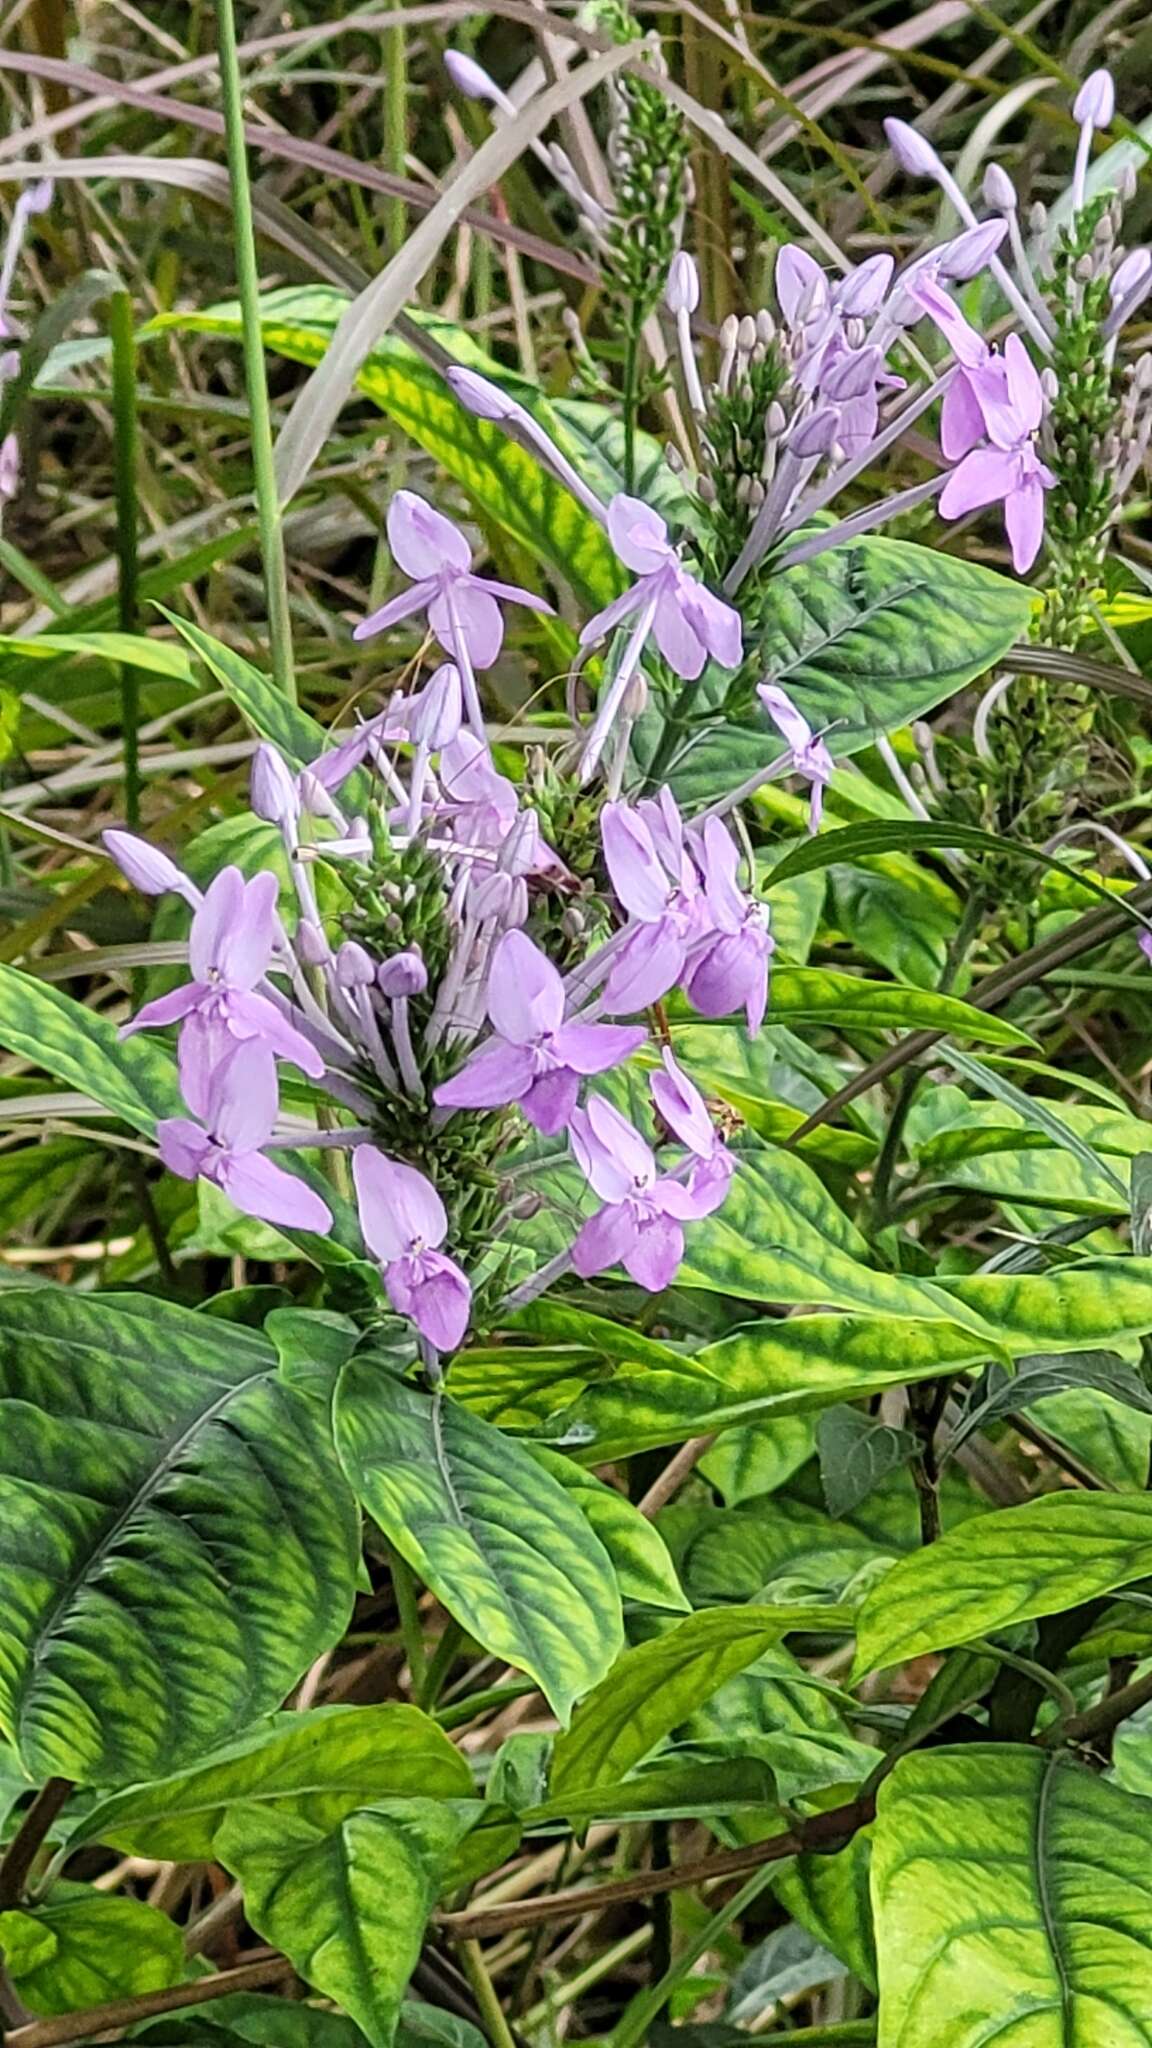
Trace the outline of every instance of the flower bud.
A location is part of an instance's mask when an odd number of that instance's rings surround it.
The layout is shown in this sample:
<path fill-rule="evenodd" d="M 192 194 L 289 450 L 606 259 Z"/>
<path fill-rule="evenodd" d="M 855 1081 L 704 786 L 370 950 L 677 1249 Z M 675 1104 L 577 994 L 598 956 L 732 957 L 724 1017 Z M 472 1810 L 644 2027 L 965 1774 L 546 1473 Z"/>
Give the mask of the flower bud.
<path fill-rule="evenodd" d="M 1011 179 L 1001 165 L 993 162 L 987 166 L 983 181 L 983 194 L 986 204 L 998 213 L 1007 214 L 1015 212 L 1018 204 L 1016 191 Z"/>
<path fill-rule="evenodd" d="M 54 186 L 50 177 L 35 181 L 26 188 L 22 196 L 24 212 L 31 217 L 44 213 L 51 205 L 54 195 Z"/>
<path fill-rule="evenodd" d="M 675 315 L 682 313 L 690 314 L 696 310 L 700 299 L 700 281 L 696 264 L 688 252 L 681 250 L 674 257 L 670 268 L 665 290 L 665 303 L 669 312 Z"/>
<path fill-rule="evenodd" d="M 21 468 L 19 443 L 15 433 L 9 433 L 0 444 L 0 502 L 13 500 L 19 487 Z"/>
<path fill-rule="evenodd" d="M 445 371 L 446 380 L 453 392 L 465 409 L 478 418 L 490 421 L 503 421 L 515 417 L 522 409 L 491 380 L 470 368 L 454 365 Z"/>
<path fill-rule="evenodd" d="M 407 949 L 394 955 L 379 965 L 376 978 L 381 992 L 389 999 L 406 998 L 423 994 L 428 986 L 427 969 L 419 953 L 413 949 Z"/>
<path fill-rule="evenodd" d="M 979 273 L 997 251 L 1007 232 L 1007 221 L 1000 218 L 982 223 L 959 234 L 939 252 L 937 268 L 940 277 L 958 282 L 968 281 Z"/>
<path fill-rule="evenodd" d="M 894 266 L 894 259 L 889 253 L 879 253 L 867 259 L 853 270 L 836 289 L 835 296 L 839 309 L 845 317 L 869 318 L 877 312 L 888 290 Z"/>
<path fill-rule="evenodd" d="M 176 893 L 193 902 L 199 901 L 200 893 L 188 878 L 167 855 L 135 835 L 118 829 L 108 829 L 103 832 L 102 837 L 106 849 L 128 881 L 143 894 L 158 895 L 170 892 Z"/>
<path fill-rule="evenodd" d="M 1111 278 L 1109 287 L 1111 300 L 1114 305 L 1125 299 L 1145 282 L 1152 267 L 1152 252 L 1141 247 L 1129 251 L 1118 265 Z"/>
<path fill-rule="evenodd" d="M 301 806 L 298 784 L 279 752 L 265 741 L 257 747 L 253 760 L 250 783 L 250 805 L 256 816 L 281 827 L 295 824 L 299 817 Z"/>
<path fill-rule="evenodd" d="M 939 168 L 939 158 L 930 143 L 911 125 L 895 117 L 888 117 L 883 124 L 889 147 L 900 169 L 909 175 L 935 177 Z"/>
<path fill-rule="evenodd" d="M 455 88 L 469 98 L 480 101 L 495 102 L 503 97 L 495 83 L 481 65 L 466 53 L 449 49 L 444 56 L 444 65 Z"/>
<path fill-rule="evenodd" d="M 341 989 L 348 990 L 371 986 L 376 978 L 376 968 L 364 947 L 354 940 L 347 940 L 339 948 L 336 955 L 336 982 Z"/>
<path fill-rule="evenodd" d="M 835 407 L 820 407 L 797 425 L 791 436 L 789 445 L 791 452 L 802 458 L 827 454 L 836 438 L 838 426 L 838 417 Z"/>
<path fill-rule="evenodd" d="M 1115 102 L 1115 89 L 1110 73 L 1102 68 L 1091 73 L 1080 89 L 1073 104 L 1073 116 L 1079 123 L 1099 129 L 1109 125 L 1113 117 Z"/>
<path fill-rule="evenodd" d="M 425 746 L 431 751 L 437 751 L 451 744 L 460 732 L 463 716 L 461 679 L 454 663 L 446 662 L 437 669 L 419 694 L 411 700 L 408 715 L 409 736 L 415 744 Z"/>
<path fill-rule="evenodd" d="M 306 919 L 301 919 L 296 928 L 294 943 L 296 952 L 301 962 L 307 966 L 319 967 L 327 964 L 332 956 L 327 938 L 320 926 Z"/>

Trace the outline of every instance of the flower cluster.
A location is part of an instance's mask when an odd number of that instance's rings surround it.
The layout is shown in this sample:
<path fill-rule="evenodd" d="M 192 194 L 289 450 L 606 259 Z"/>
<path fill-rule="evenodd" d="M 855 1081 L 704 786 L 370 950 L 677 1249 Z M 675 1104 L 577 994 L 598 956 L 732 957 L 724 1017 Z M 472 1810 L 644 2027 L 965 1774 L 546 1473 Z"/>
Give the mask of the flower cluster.
<path fill-rule="evenodd" d="M 7 311 L 12 287 L 29 220 L 47 209 L 52 200 L 53 188 L 49 180 L 38 180 L 22 189 L 16 200 L 0 267 L 0 397 L 5 385 L 15 377 L 19 368 L 19 345 L 23 338 L 22 331 Z M 16 496 L 20 477 L 20 452 L 16 435 L 10 431 L 0 443 L 0 505 Z"/>
<path fill-rule="evenodd" d="M 683 1227 L 723 1201 L 733 1168 L 702 1099 L 666 1047 L 650 1089 L 658 1152 L 602 1089 L 648 1041 L 646 1014 L 675 988 L 705 1017 L 744 1013 L 754 1031 L 766 1012 L 772 944 L 765 911 L 740 886 L 741 853 L 720 816 L 686 821 L 668 788 L 651 799 L 606 801 L 599 815 L 599 925 L 581 960 L 552 958 L 574 876 L 492 756 L 480 716 L 474 675 L 498 654 L 508 602 L 548 609 L 533 594 L 474 575 L 466 536 L 420 497 L 401 491 L 388 510 L 389 542 L 412 585 L 364 623 L 363 635 L 421 611 L 448 659 L 301 768 L 262 744 L 252 765 L 252 810 L 281 833 L 296 902 L 285 904 L 274 872 L 223 868 L 204 893 L 166 855 L 124 831 L 106 834 L 107 847 L 129 878 L 148 893 L 177 892 L 192 909 L 188 980 L 140 1009 L 123 1033 L 177 1026 L 179 1081 L 188 1113 L 159 1124 L 159 1155 L 174 1173 L 215 1183 L 243 1211 L 280 1227 L 325 1233 L 333 1221 L 322 1187 L 270 1154 L 348 1152 L 364 1240 L 379 1263 L 391 1306 L 414 1323 L 428 1356 L 455 1349 L 468 1329 L 472 1291 L 462 1263 L 469 1174 L 513 1199 L 501 1162 L 533 1129 L 547 1139 L 567 1131 L 575 1164 L 602 1206 L 577 1229 L 565 1262 L 583 1276 L 620 1263 L 641 1287 L 665 1287 L 684 1253 Z M 584 636 L 588 642 L 630 616 L 637 650 L 651 632 L 679 673 L 698 674 L 707 653 L 734 665 L 740 659 L 740 618 L 684 567 L 648 507 L 619 497 L 602 514 L 635 584 Z M 292 1094 L 313 1112 L 281 1107 L 279 1064 L 297 1070 Z M 496 1236 L 501 1212 L 488 1209 L 486 1237 Z"/>

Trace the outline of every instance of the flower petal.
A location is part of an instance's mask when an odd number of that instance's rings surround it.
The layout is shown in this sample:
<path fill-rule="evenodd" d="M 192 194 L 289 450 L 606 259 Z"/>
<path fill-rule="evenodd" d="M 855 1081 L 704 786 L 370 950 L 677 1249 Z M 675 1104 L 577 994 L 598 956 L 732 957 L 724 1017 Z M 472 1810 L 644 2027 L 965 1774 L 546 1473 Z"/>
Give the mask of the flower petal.
<path fill-rule="evenodd" d="M 624 1256 L 623 1263 L 630 1277 L 640 1286 L 652 1293 L 659 1293 L 671 1283 L 684 1256 L 684 1234 L 680 1223 L 667 1214 L 654 1214 L 641 1222 L 634 1245 Z"/>
<path fill-rule="evenodd" d="M 438 1351 L 447 1352 L 457 1349 L 466 1331 L 471 1310 L 471 1287 L 462 1270 L 446 1255 L 431 1250 L 415 1258 L 406 1257 L 388 1266 L 383 1274 L 389 1297 L 399 1312 L 410 1317 L 420 1332 Z"/>
<path fill-rule="evenodd" d="M 658 857 L 651 834 L 642 818 L 624 802 L 609 802 L 604 805 L 600 822 L 603 851 L 613 889 L 622 907 L 633 917 L 650 924 L 663 917 L 669 896 L 670 879 Z"/>
<path fill-rule="evenodd" d="M 205 1120 L 212 1135 L 230 1153 L 254 1151 L 267 1142 L 274 1125 L 278 1107 L 278 1083 L 274 1056 L 261 1041 L 253 1039 L 238 1041 L 227 1057 L 217 1062 L 208 1086 Z"/>
<path fill-rule="evenodd" d="M 470 662 L 473 668 L 486 669 L 495 662 L 503 645 L 504 624 L 499 605 L 473 578 L 459 577 L 441 584 L 431 602 L 428 611 L 429 624 L 444 650 L 457 662 Z"/>
<path fill-rule="evenodd" d="M 229 1007 L 233 1028 L 238 1036 L 259 1038 L 278 1057 L 294 1063 L 304 1073 L 314 1079 L 321 1079 L 325 1072 L 324 1060 L 316 1047 L 269 998 L 258 994 L 241 992 L 231 999 Z"/>
<path fill-rule="evenodd" d="M 190 972 L 194 981 L 205 982 L 210 980 L 217 966 L 218 953 L 228 931 L 239 920 L 244 900 L 244 878 L 236 866 L 228 865 L 215 876 L 192 920 L 189 939 Z"/>
<path fill-rule="evenodd" d="M 676 554 L 669 540 L 666 522 L 655 510 L 639 499 L 620 492 L 613 497 L 607 508 L 606 523 L 613 548 L 621 562 L 635 574 L 645 576 L 656 573 Z"/>
<path fill-rule="evenodd" d="M 532 1052 L 528 1047 L 498 1037 L 475 1053 L 458 1073 L 436 1087 L 433 1097 L 438 1106 L 449 1108 L 493 1108 L 521 1101 L 535 1079 L 535 1065 Z"/>
<path fill-rule="evenodd" d="M 585 1076 L 608 1071 L 624 1062 L 645 1041 L 647 1034 L 643 1026 L 588 1024 L 572 1022 L 555 1033 L 551 1040 L 550 1049 L 554 1057 L 575 1074 Z"/>
<path fill-rule="evenodd" d="M 183 1018 L 196 1008 L 205 992 L 202 984 L 193 981 L 143 1006 L 131 1020 L 119 1029 L 118 1036 L 123 1041 L 143 1029 L 162 1028 Z"/>
<path fill-rule="evenodd" d="M 743 628 L 739 612 L 719 598 L 701 582 L 682 570 L 678 577 L 678 592 L 685 619 L 713 659 L 726 669 L 738 668 L 743 658 Z"/>
<path fill-rule="evenodd" d="M 271 870 L 261 870 L 243 885 L 237 914 L 232 922 L 219 932 L 213 965 L 223 981 L 231 990 L 250 991 L 267 971 L 276 940 L 279 879 Z"/>
<path fill-rule="evenodd" d="M 574 1270 L 581 1278 L 589 1278 L 621 1262 L 635 1247 L 639 1233 L 639 1225 L 632 1204 L 621 1202 L 606 1205 L 584 1222 L 573 1244 L 571 1253 Z"/>
<path fill-rule="evenodd" d="M 589 646 L 602 639 L 617 626 L 640 610 L 645 601 L 645 589 L 642 583 L 632 585 L 619 597 L 587 621 L 579 636 L 579 644 L 583 647 Z"/>
<path fill-rule="evenodd" d="M 471 550 L 466 537 L 454 524 L 418 494 L 402 489 L 392 497 L 387 517 L 388 541 L 395 560 L 405 574 L 415 579 L 436 578 L 446 569 L 468 570 L 471 563 Z"/>
<path fill-rule="evenodd" d="M 275 1226 L 308 1230 L 324 1235 L 332 1229 L 332 1216 L 327 1204 L 299 1178 L 273 1163 L 257 1151 L 223 1159 L 215 1177 L 222 1189 L 241 1211 Z"/>
<path fill-rule="evenodd" d="M 958 462 L 983 440 L 985 433 L 984 416 L 970 377 L 961 369 L 953 378 L 945 393 L 940 413 L 940 444 L 943 455 L 949 463 Z"/>
<path fill-rule="evenodd" d="M 161 1159 L 167 1168 L 182 1178 L 194 1181 L 199 1175 L 206 1156 L 213 1151 L 211 1141 L 201 1127 L 187 1118 L 178 1117 L 160 1121 L 156 1128 L 156 1138 Z"/>
<path fill-rule="evenodd" d="M 405 1256 L 415 1241 L 436 1249 L 447 1233 L 447 1217 L 439 1195 L 428 1179 L 413 1167 L 391 1160 L 374 1146 L 360 1145 L 353 1150 L 352 1167 L 362 1230 L 368 1246 L 384 1266 Z"/>
<path fill-rule="evenodd" d="M 1011 546 L 1014 569 L 1018 575 L 1024 574 L 1033 564 L 1042 544 L 1044 531 L 1044 490 L 1038 476 L 1029 475 L 1006 497 L 1004 511 L 1006 528 Z"/>
<path fill-rule="evenodd" d="M 560 974 L 543 952 L 520 930 L 506 932 L 493 952 L 487 987 L 487 1012 L 495 1031 L 515 1045 L 526 1046 L 559 1029 L 564 1016 L 564 987 Z"/>
<path fill-rule="evenodd" d="M 785 244 L 778 250 L 774 275 L 775 293 L 782 314 L 789 327 L 806 324 L 827 308 L 830 298 L 828 283 L 822 268 L 808 252 L 798 245 Z"/>
<path fill-rule="evenodd" d="M 1016 476 L 1016 458 L 1006 451 L 992 448 L 978 448 L 966 455 L 949 478 L 939 500 L 940 514 L 946 519 L 955 519 L 1007 497 L 1014 487 Z"/>
<path fill-rule="evenodd" d="M 638 924 L 630 929 L 613 960 L 603 993 L 604 1008 L 611 1015 L 631 1015 L 645 1009 L 668 993 L 680 977 L 685 962 L 685 942 L 676 922 L 670 918 L 663 918 L 654 924 Z"/>
<path fill-rule="evenodd" d="M 416 612 L 426 609 L 433 598 L 438 586 L 434 581 L 426 580 L 414 584 L 407 590 L 397 594 L 359 623 L 353 630 L 353 640 L 360 641 L 375 636 Z"/>
<path fill-rule="evenodd" d="M 699 677 L 705 664 L 707 650 L 691 612 L 681 595 L 678 578 L 677 584 L 670 584 L 660 593 L 653 618 L 653 634 L 662 657 L 682 680 L 694 680 Z"/>
<path fill-rule="evenodd" d="M 653 1072 L 649 1080 L 650 1091 L 658 1113 L 670 1130 L 700 1158 L 708 1158 L 717 1147 L 717 1134 L 702 1095 L 679 1066 L 670 1048 L 665 1047 L 662 1052 L 663 1072 Z"/>
<path fill-rule="evenodd" d="M 554 1136 L 567 1127 L 579 1099 L 580 1077 L 574 1070 L 561 1068 L 539 1075 L 523 1095 L 520 1106 L 528 1121 L 544 1135 Z"/>

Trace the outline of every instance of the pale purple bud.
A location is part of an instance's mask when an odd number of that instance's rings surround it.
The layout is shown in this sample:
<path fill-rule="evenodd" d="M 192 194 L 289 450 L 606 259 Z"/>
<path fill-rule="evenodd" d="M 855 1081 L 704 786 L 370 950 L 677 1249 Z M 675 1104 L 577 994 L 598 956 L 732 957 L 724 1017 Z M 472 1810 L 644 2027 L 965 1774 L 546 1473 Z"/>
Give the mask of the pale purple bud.
<path fill-rule="evenodd" d="M 491 380 L 468 367 L 452 366 L 445 371 L 445 379 L 455 395 L 468 412 L 481 419 L 489 421 L 505 421 L 515 417 L 524 410 Z"/>
<path fill-rule="evenodd" d="M 135 835 L 118 829 L 107 829 L 101 836 L 108 852 L 128 881 L 144 895 L 159 895 L 171 892 L 181 895 L 187 900 L 199 902 L 200 893 L 190 880 L 166 854 Z"/>
<path fill-rule="evenodd" d="M 338 986 L 346 991 L 371 986 L 376 978 L 375 966 L 365 948 L 354 940 L 344 941 L 336 953 L 336 978 Z"/>
<path fill-rule="evenodd" d="M 419 953 L 411 948 L 394 955 L 380 964 L 377 973 L 377 985 L 388 999 L 407 998 L 423 994 L 428 986 L 427 969 Z"/>
<path fill-rule="evenodd" d="M 15 434 L 10 432 L 0 444 L 0 501 L 8 501 L 15 497 L 19 486 L 21 467 L 19 443 Z"/>
<path fill-rule="evenodd" d="M 276 749 L 267 743 L 260 743 L 253 758 L 250 785 L 250 807 L 257 817 L 282 827 L 295 824 L 300 815 L 301 803 L 297 781 Z"/>
<path fill-rule="evenodd" d="M 8 382 L 18 374 L 19 366 L 19 355 L 17 349 L 10 349 L 0 354 L 0 383 Z M 10 331 L 0 315 L 0 336 Z"/>
<path fill-rule="evenodd" d="M 993 162 L 987 166 L 983 181 L 983 196 L 987 205 L 998 213 L 1007 214 L 1016 212 L 1018 203 L 1016 190 L 1010 177 L 1000 164 Z"/>
<path fill-rule="evenodd" d="M 470 56 L 457 50 L 447 50 L 444 57 L 444 65 L 454 86 L 467 97 L 484 102 L 497 102 L 504 97 L 487 72 Z"/>
<path fill-rule="evenodd" d="M 939 252 L 937 265 L 940 278 L 957 282 L 968 281 L 979 273 L 996 253 L 1007 232 L 1007 222 L 1002 218 L 981 223 L 959 234 Z"/>
<path fill-rule="evenodd" d="M 340 827 L 344 826 L 344 817 L 328 790 L 310 768 L 304 768 L 299 777 L 297 786 L 299 805 L 310 815 L 322 818 Z"/>
<path fill-rule="evenodd" d="M 469 890 L 469 911 L 479 922 L 504 921 L 511 906 L 513 891 L 513 877 L 501 871 L 491 871 L 471 883 Z"/>
<path fill-rule="evenodd" d="M 791 435 L 789 445 L 791 452 L 802 458 L 827 454 L 835 441 L 839 423 L 837 411 L 830 407 L 821 407 L 798 425 Z"/>
<path fill-rule="evenodd" d="M 1152 268 L 1152 252 L 1141 247 L 1129 251 L 1118 265 L 1110 281 L 1109 289 L 1112 303 L 1116 305 L 1143 284 Z"/>
<path fill-rule="evenodd" d="M 867 259 L 848 275 L 835 292 L 837 307 L 845 317 L 869 318 L 878 311 L 890 284 L 894 265 L 892 256 L 887 253 L 880 253 Z"/>
<path fill-rule="evenodd" d="M 681 250 L 674 256 L 669 272 L 665 290 L 665 303 L 669 312 L 675 315 L 695 312 L 700 300 L 700 281 L 696 264 L 688 252 Z"/>
<path fill-rule="evenodd" d="M 1110 73 L 1102 68 L 1093 72 L 1085 81 L 1075 99 L 1073 109 L 1074 118 L 1080 123 L 1097 129 L 1107 127 L 1113 118 L 1115 102 L 1115 89 Z"/>
<path fill-rule="evenodd" d="M 304 965 L 318 967 L 326 965 L 332 957 L 330 945 L 321 927 L 309 920 L 301 919 L 295 932 L 295 949 L 299 958 Z"/>
<path fill-rule="evenodd" d="M 883 123 L 887 141 L 899 167 L 908 175 L 935 177 L 939 166 L 939 158 L 931 144 L 911 125 L 895 117 L 889 117 Z"/>
<path fill-rule="evenodd" d="M 50 207 L 54 194 L 53 181 L 49 178 L 44 178 L 28 186 L 23 193 L 23 211 L 30 216 L 40 215 Z"/>

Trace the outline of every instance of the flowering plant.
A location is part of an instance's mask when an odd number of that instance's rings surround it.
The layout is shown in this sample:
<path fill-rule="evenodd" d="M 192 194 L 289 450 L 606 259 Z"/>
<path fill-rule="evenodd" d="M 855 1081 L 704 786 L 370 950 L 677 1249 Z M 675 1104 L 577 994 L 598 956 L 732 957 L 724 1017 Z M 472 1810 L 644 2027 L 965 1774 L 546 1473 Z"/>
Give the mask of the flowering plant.
<path fill-rule="evenodd" d="M 886 120 L 893 177 L 940 190 L 947 229 L 919 244 L 854 232 L 851 261 L 786 186 L 798 228 L 764 264 L 766 304 L 738 311 L 708 243 L 683 112 L 710 118 L 614 0 L 577 29 L 609 100 L 604 148 L 564 75 L 526 112 L 468 49 L 447 53 L 449 87 L 474 116 L 473 198 L 521 138 L 595 274 L 597 318 L 566 312 L 563 397 L 417 306 L 391 335 L 417 235 L 337 317 L 294 289 L 259 295 L 238 206 L 240 309 L 169 307 L 143 331 L 244 335 L 273 676 L 194 620 L 137 631 L 131 437 L 117 441 L 122 630 L 29 631 L 24 653 L 148 665 L 188 688 L 206 670 L 229 738 L 177 754 L 191 831 L 142 788 L 138 701 L 125 689 L 123 809 L 101 812 L 100 915 L 136 921 L 89 931 L 87 873 L 0 970 L 0 1117 L 43 1116 L 45 1146 L 0 1151 L 0 1185 L 75 1176 L 100 1133 L 131 1190 L 131 1230 L 77 1241 L 101 1278 L 17 1279 L 0 1290 L 0 2014 L 16 2048 L 52 2048 L 146 2024 L 181 2047 L 408 2048 L 550 2048 L 615 2016 L 610 2048 L 724 2048 L 811 2000 L 804 2038 L 963 2048 L 1052 2022 L 1081 2048 L 1152 2038 L 1145 1798 L 1152 1242 L 1143 1028 L 1110 1029 L 1109 995 L 1146 997 L 1152 882 L 1131 785 L 1142 742 L 1103 698 L 1147 699 L 1113 605 L 1152 427 L 1142 328 L 1152 257 L 1121 245 L 1135 176 L 1096 145 L 1116 113 L 1110 74 L 1090 73 L 1072 107 L 1066 199 L 1026 216 L 1006 167 L 988 164 L 979 205 L 920 124 Z M 405 476 L 387 450 L 380 548 L 296 699 L 282 500 L 355 376 L 433 460 Z M 6 314 L 31 227 L 52 196 L 38 179 L 18 203 L 0 274 L 0 494 L 17 514 L 30 475 L 22 396 L 72 368 Z M 44 810 L 75 778 L 49 766 L 11 818 L 56 857 L 91 856 L 97 818 Z M 261 342 L 316 364 L 271 455 Z M 693 1913 L 609 1928 L 601 1915 L 695 1887 Z M 136 346 L 120 311 L 111 356 L 122 429 Z M 224 37 L 233 177 L 245 163 L 241 89 Z M 535 302 L 509 289 L 526 360 Z M 360 443 L 348 497 L 365 523 Z"/>

